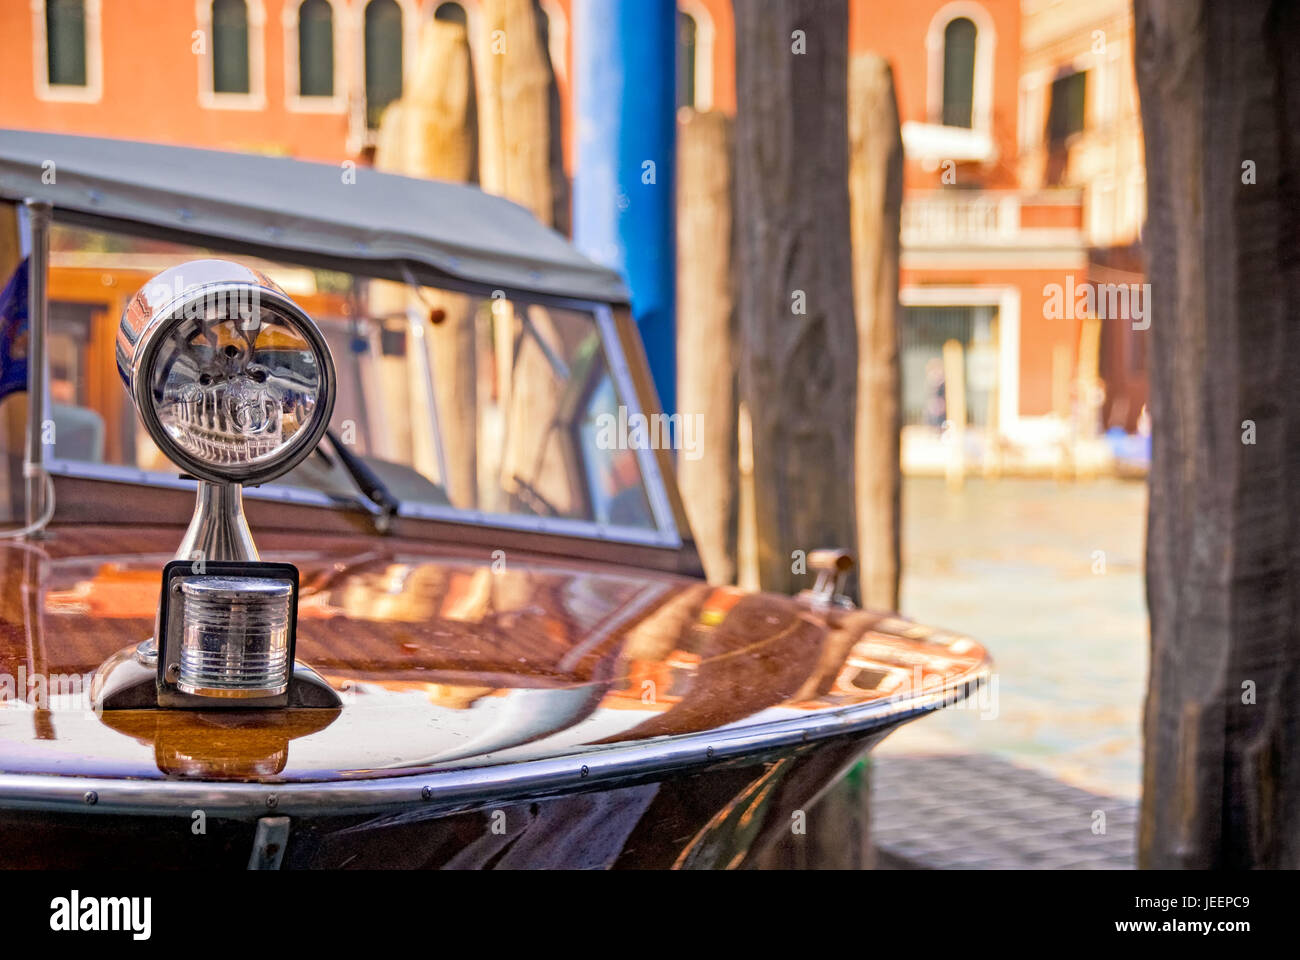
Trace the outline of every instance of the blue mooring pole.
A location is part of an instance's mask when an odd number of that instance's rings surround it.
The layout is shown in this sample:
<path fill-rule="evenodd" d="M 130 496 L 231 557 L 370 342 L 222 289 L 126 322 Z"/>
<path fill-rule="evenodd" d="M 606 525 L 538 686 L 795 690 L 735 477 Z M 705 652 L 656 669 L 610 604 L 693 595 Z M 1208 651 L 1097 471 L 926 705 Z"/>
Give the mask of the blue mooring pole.
<path fill-rule="evenodd" d="M 669 415 L 676 410 L 676 340 L 675 327 L 676 5 L 674 0 L 576 0 L 574 15 L 574 49 L 578 143 L 574 190 L 574 237 L 577 247 L 592 259 L 623 272 L 631 292 L 632 307 L 662 406 Z"/>

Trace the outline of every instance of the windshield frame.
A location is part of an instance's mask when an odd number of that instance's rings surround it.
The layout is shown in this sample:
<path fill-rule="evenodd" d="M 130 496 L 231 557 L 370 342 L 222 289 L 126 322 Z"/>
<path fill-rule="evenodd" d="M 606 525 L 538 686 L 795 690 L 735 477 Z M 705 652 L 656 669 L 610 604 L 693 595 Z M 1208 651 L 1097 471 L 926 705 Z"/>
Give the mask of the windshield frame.
<path fill-rule="evenodd" d="M 394 280 L 487 298 L 504 296 L 517 306 L 537 305 L 589 314 L 601 342 L 608 371 L 629 414 L 654 415 L 655 397 L 645 398 L 632 369 L 611 304 L 486 284 L 431 271 L 422 265 L 364 259 L 342 260 L 269 245 L 238 245 L 229 240 L 192 231 L 173 231 L 145 224 L 55 207 L 52 215 L 55 224 L 180 243 L 215 252 L 267 260 L 288 266 L 335 270 L 366 279 Z M 666 484 L 674 482 L 670 466 L 663 462 L 658 450 L 633 447 L 654 524 L 653 528 L 632 527 L 571 518 L 498 513 L 402 501 L 396 516 L 504 530 L 678 550 L 687 545 L 683 518 Z M 178 489 L 190 489 L 193 483 L 170 471 L 154 471 L 114 464 L 60 459 L 47 447 L 44 460 L 49 475 Z M 367 509 L 360 492 L 345 497 L 309 488 L 272 482 L 243 490 L 245 498 L 335 509 Z M 421 351 L 420 364 L 430 383 L 433 374 L 427 351 Z M 41 383 L 49 384 L 48 357 L 42 356 Z M 428 397 L 436 425 L 438 418 L 436 396 Z"/>

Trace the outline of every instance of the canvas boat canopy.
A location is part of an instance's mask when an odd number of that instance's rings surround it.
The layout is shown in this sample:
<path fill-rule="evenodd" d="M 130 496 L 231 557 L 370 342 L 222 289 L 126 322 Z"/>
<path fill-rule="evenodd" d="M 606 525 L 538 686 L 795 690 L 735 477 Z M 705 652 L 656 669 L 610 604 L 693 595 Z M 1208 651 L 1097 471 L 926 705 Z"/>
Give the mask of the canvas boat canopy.
<path fill-rule="evenodd" d="M 202 245 L 204 238 L 274 259 L 277 252 L 293 251 L 320 265 L 342 268 L 364 261 L 379 276 L 403 280 L 406 272 L 431 285 L 450 278 L 516 291 L 598 301 L 628 302 L 628 293 L 620 274 L 585 258 L 559 234 L 541 224 L 523 207 L 470 186 L 380 173 L 364 166 L 350 167 L 283 158 L 108 139 L 0 129 L 0 198 L 48 200 L 55 208 L 56 218 L 123 221 Z"/>

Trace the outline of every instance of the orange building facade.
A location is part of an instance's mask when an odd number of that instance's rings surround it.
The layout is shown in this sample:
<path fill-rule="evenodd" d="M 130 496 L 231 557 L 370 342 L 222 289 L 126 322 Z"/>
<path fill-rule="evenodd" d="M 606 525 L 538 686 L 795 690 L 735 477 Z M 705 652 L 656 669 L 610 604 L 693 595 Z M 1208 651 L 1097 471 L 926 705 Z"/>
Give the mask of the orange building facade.
<path fill-rule="evenodd" d="M 0 36 L 6 37 L 0 65 L 0 84 L 7 93 L 0 100 L 0 126 L 289 155 L 326 162 L 345 159 L 355 111 L 354 68 L 362 53 L 355 48 L 360 4 L 331 0 L 335 20 L 331 53 L 336 68 L 334 91 L 328 96 L 300 97 L 296 89 L 297 30 L 291 28 L 299 5 L 291 0 L 244 0 L 247 47 L 247 91 L 214 90 L 214 9 L 222 11 L 222 4 L 188 0 L 86 0 L 80 4 L 85 42 L 85 84 L 51 84 L 47 35 L 52 9 L 60 9 L 59 0 L 3 0 L 0 4 Z"/>
<path fill-rule="evenodd" d="M 1091 247 L 1083 185 L 1045 178 L 1025 157 L 1044 154 L 1043 144 L 1087 135 L 1072 128 L 1074 111 L 1086 125 L 1082 84 L 1054 83 L 1036 99 L 1025 98 L 1021 0 L 850 0 L 849 51 L 881 53 L 893 66 L 906 157 L 901 266 L 903 405 L 912 462 L 924 462 L 947 415 L 940 356 L 943 342 L 956 338 L 964 347 L 970 436 L 1026 449 L 1066 434 L 1081 405 L 1076 374 L 1083 323 L 1072 308 L 1062 317 L 1048 307 L 1053 288 L 1088 284 Z M 465 23 L 475 62 L 492 55 L 478 0 L 0 0 L 0 36 L 6 37 L 0 64 L 0 126 L 276 153 L 325 162 L 366 161 L 384 105 L 401 93 L 424 21 L 433 17 Z M 680 0 L 679 99 L 685 107 L 737 111 L 732 0 Z M 582 0 L 540 0 L 560 99 L 565 165 L 572 176 L 574 157 L 572 4 Z"/>

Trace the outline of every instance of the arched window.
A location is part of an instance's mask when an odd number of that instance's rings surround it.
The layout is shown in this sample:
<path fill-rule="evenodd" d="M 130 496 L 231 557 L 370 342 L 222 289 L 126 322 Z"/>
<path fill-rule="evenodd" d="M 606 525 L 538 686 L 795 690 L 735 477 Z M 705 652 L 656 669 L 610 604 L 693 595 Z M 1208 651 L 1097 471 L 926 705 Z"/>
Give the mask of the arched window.
<path fill-rule="evenodd" d="M 434 19 L 457 24 L 463 27 L 468 27 L 468 18 L 465 8 L 459 2 L 443 2 L 438 5 L 434 11 Z"/>
<path fill-rule="evenodd" d="M 697 105 L 696 75 L 697 41 L 698 32 L 696 19 L 688 14 L 679 11 L 677 15 L 677 107 L 693 107 Z"/>
<path fill-rule="evenodd" d="M 298 16 L 299 95 L 303 97 L 332 97 L 334 93 L 334 29 L 332 8 L 328 0 L 304 0 L 299 7 Z"/>
<path fill-rule="evenodd" d="M 942 111 L 942 123 L 947 126 L 971 128 L 973 124 L 973 115 L 977 29 L 973 21 L 965 17 L 959 17 L 950 21 L 944 29 Z"/>
<path fill-rule="evenodd" d="M 679 107 L 691 107 L 701 112 L 713 109 L 714 81 L 713 62 L 714 58 L 715 28 L 711 13 L 702 0 L 678 0 L 676 53 L 677 61 L 677 102 Z"/>
<path fill-rule="evenodd" d="M 214 93 L 250 94 L 249 30 L 247 5 L 243 0 L 212 0 L 212 88 Z"/>
<path fill-rule="evenodd" d="M 83 0 L 46 0 L 45 11 L 46 25 L 48 84 L 55 85 L 83 87 L 87 85 L 86 11 Z"/>
<path fill-rule="evenodd" d="M 365 83 L 367 113 L 367 126 L 377 128 L 384 109 L 402 95 L 403 60 L 402 49 L 403 37 L 402 12 L 396 0 L 372 0 L 365 9 L 364 20 Z"/>

